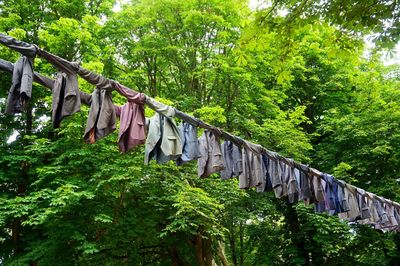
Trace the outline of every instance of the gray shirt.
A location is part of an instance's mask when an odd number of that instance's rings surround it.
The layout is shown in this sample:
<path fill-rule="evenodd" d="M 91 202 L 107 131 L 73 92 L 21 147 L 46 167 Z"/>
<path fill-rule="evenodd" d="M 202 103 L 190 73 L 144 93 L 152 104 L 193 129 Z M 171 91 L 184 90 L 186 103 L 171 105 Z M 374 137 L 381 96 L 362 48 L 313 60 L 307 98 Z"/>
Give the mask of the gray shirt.
<path fill-rule="evenodd" d="M 290 203 L 293 203 L 298 201 L 299 197 L 299 189 L 300 173 L 297 168 L 296 170 L 294 167 L 294 163 L 293 159 L 285 159 L 286 162 L 284 166 L 284 182 L 287 183 L 287 189 L 288 199 Z"/>
<path fill-rule="evenodd" d="M 270 157 L 268 172 L 269 172 L 273 189 L 276 197 L 280 198 L 284 196 L 284 187 L 282 181 L 282 172 L 280 160 L 276 157 Z"/>
<path fill-rule="evenodd" d="M 221 179 L 225 180 L 234 177 L 238 176 L 242 173 L 243 167 L 242 157 L 242 153 L 239 147 L 230 141 L 225 141 L 222 145 L 222 156 L 224 160 L 224 165 L 225 169 L 221 171 Z"/>
<path fill-rule="evenodd" d="M 9 91 L 5 113 L 10 114 L 21 113 L 27 102 L 27 101 L 31 99 L 32 90 L 33 74 L 33 59 L 23 56 L 14 64 L 12 79 L 12 85 Z"/>
<path fill-rule="evenodd" d="M 59 72 L 54 83 L 54 86 L 52 90 L 52 119 L 54 128 L 58 128 L 61 122 L 64 117 L 68 116 L 80 111 L 81 102 L 79 93 L 77 76 L 74 74 L 68 74 Z"/>
<path fill-rule="evenodd" d="M 247 147 L 242 147 L 242 154 L 243 170 L 239 177 L 239 189 L 247 189 L 255 187 L 261 186 L 264 180 L 266 173 L 266 169 L 262 159 L 261 146 L 247 143 Z"/>
<path fill-rule="evenodd" d="M 93 143 L 102 138 L 113 132 L 116 128 L 116 116 L 112 100 L 112 96 L 110 91 L 98 89 L 100 88 L 96 88 L 92 94 L 90 101 L 90 108 L 88 117 L 84 136 L 84 140 L 88 143 Z"/>
<path fill-rule="evenodd" d="M 224 169 L 221 147 L 219 140 L 219 137 L 209 130 L 205 130 L 202 135 L 199 139 L 199 148 L 200 156 L 198 160 L 198 176 L 202 178 L 208 177 L 210 175 L 214 173 L 219 172 Z"/>

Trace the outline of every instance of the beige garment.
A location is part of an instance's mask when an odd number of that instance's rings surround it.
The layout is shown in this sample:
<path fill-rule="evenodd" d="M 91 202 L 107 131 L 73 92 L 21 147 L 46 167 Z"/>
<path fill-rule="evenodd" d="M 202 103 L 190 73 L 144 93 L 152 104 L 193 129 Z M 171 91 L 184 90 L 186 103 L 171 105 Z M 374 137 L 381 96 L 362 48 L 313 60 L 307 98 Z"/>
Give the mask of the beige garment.
<path fill-rule="evenodd" d="M 222 153 L 219 137 L 209 130 L 205 130 L 202 135 L 199 139 L 199 150 L 200 156 L 198 159 L 198 176 L 202 178 L 208 177 L 210 175 L 214 173 L 219 172 L 224 169 Z"/>
<path fill-rule="evenodd" d="M 357 202 L 356 193 L 355 187 L 346 184 L 344 190 L 345 197 L 347 200 L 349 208 L 349 211 L 341 213 L 338 214 L 339 218 L 344 219 L 350 220 L 355 219 L 358 215 L 359 217 L 359 207 Z"/>

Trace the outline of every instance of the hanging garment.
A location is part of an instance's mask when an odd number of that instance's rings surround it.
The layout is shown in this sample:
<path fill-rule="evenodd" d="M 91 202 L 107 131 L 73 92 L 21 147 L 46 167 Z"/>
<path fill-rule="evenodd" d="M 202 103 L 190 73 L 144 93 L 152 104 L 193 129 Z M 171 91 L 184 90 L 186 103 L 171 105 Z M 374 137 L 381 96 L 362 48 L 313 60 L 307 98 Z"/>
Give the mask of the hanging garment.
<path fill-rule="evenodd" d="M 64 117 L 68 116 L 80 111 L 81 102 L 79 93 L 77 76 L 72 74 L 68 74 L 59 72 L 56 77 L 52 91 L 52 119 L 54 128 L 58 128 L 61 122 Z"/>
<path fill-rule="evenodd" d="M 257 192 L 266 192 L 273 191 L 273 189 L 270 175 L 269 171 L 270 167 L 270 160 L 268 156 L 264 153 L 262 155 L 263 165 L 265 173 L 263 177 L 262 184 L 259 186 L 257 186 Z"/>
<path fill-rule="evenodd" d="M 49 89 L 52 90 L 54 86 L 54 80 L 52 79 L 35 72 L 33 72 L 33 81 L 36 82 Z M 14 69 L 14 64 L 8 61 L 1 59 L 0 60 L 0 69 L 1 69 L 8 72 L 13 73 Z"/>
<path fill-rule="evenodd" d="M 324 202 L 324 197 L 325 199 L 324 192 L 324 187 L 322 184 L 326 182 L 321 178 L 318 177 L 314 175 L 311 175 L 312 185 L 314 194 L 313 196 L 317 203 L 318 202 Z"/>
<path fill-rule="evenodd" d="M 198 176 L 202 178 L 208 177 L 210 175 L 214 173 L 219 172 L 224 169 L 221 147 L 219 140 L 219 136 L 215 135 L 212 131 L 205 130 L 202 135 L 199 139 L 199 148 L 200 156 L 198 160 Z"/>
<path fill-rule="evenodd" d="M 273 189 L 276 197 L 279 198 L 283 197 L 285 195 L 285 191 L 284 187 L 285 187 L 282 181 L 282 172 L 281 163 L 277 155 L 272 154 L 272 157 L 270 156 L 268 173 L 269 172 Z"/>
<path fill-rule="evenodd" d="M 306 169 L 305 165 L 303 168 L 297 169 L 296 167 L 295 171 L 296 179 L 298 180 L 299 188 L 299 200 L 303 200 L 303 201 L 311 199 L 312 197 L 309 179 L 308 172 L 308 166 Z M 298 177 L 297 175 L 298 172 Z"/>
<path fill-rule="evenodd" d="M 322 177 L 313 176 L 313 184 L 315 187 L 316 195 L 318 198 L 317 197 L 317 201 L 315 204 L 315 211 L 318 212 L 323 212 L 328 210 L 327 207 L 327 203 L 326 201 L 328 197 L 326 194 L 326 187 L 327 185 L 325 179 Z M 322 199 L 321 197 L 322 195 Z"/>
<path fill-rule="evenodd" d="M 347 192 L 347 196 L 350 210 L 347 213 L 348 217 L 351 219 L 356 219 L 360 212 L 360 210 L 357 199 L 357 193 L 356 188 L 347 184 L 346 183 L 346 188 L 345 192 Z"/>
<path fill-rule="evenodd" d="M 21 113 L 27 102 L 27 101 L 31 99 L 32 90 L 33 72 L 33 58 L 22 56 L 14 65 L 13 73 L 12 78 L 12 85 L 9 91 L 5 113 L 10 114 Z"/>
<path fill-rule="evenodd" d="M 120 152 L 125 153 L 137 146 L 145 143 L 146 138 L 145 131 L 145 123 L 144 106 L 141 104 L 137 104 L 133 102 L 128 102 L 122 106 L 118 106 L 114 105 L 115 112 L 116 116 L 120 119 L 120 125 L 118 139 L 119 148 Z"/>
<path fill-rule="evenodd" d="M 332 176 L 327 174 L 323 174 L 321 178 L 315 177 L 314 178 L 315 185 L 317 190 L 318 197 L 322 196 L 320 190 L 322 187 L 323 193 L 323 200 L 321 201 L 317 199 L 317 203 L 315 205 L 315 210 L 318 212 L 322 212 L 327 211 L 331 215 L 336 214 L 341 212 L 340 201 L 338 197 L 338 185 L 336 179 Z"/>
<path fill-rule="evenodd" d="M 345 198 L 347 201 L 349 208 L 348 212 L 343 212 L 338 214 L 339 218 L 344 219 L 350 220 L 354 220 L 358 215 L 359 217 L 360 210 L 358 205 L 357 198 L 356 188 L 347 184 L 345 184 L 344 191 Z"/>
<path fill-rule="evenodd" d="M 176 125 L 174 120 L 161 114 L 157 113 L 151 118 L 146 121 L 146 126 L 148 129 L 148 135 L 146 140 L 145 155 L 145 164 L 148 164 L 151 159 L 155 159 L 157 163 L 161 164 L 166 162 L 170 160 L 174 160 L 181 156 L 182 152 L 182 142 L 179 130 Z"/>
<path fill-rule="evenodd" d="M 383 206 L 383 204 L 381 200 L 375 197 L 374 200 L 375 207 L 378 213 L 380 219 L 380 223 L 385 226 L 388 224 L 389 220 L 388 216 Z"/>
<path fill-rule="evenodd" d="M 239 176 L 239 189 L 247 189 L 260 186 L 263 182 L 266 172 L 265 166 L 262 159 L 261 146 L 252 144 L 247 142 L 247 147 L 243 147 L 242 152 L 242 163 L 243 165 L 242 172 Z"/>
<path fill-rule="evenodd" d="M 365 219 L 359 221 L 360 224 L 368 224 L 376 226 L 380 226 L 379 227 L 383 225 L 380 218 L 377 207 L 379 208 L 379 205 L 374 204 L 374 196 L 372 193 L 366 192 L 365 195 L 365 200 L 369 210 L 370 216 L 369 218 Z"/>
<path fill-rule="evenodd" d="M 388 217 L 388 225 L 391 226 L 397 226 L 399 225 L 395 217 L 394 210 L 394 205 L 389 202 L 385 202 L 385 210 Z"/>
<path fill-rule="evenodd" d="M 340 201 L 338 197 L 338 184 L 335 178 L 331 175 L 327 174 L 323 174 L 323 177 L 326 182 L 326 186 L 325 195 L 326 196 L 325 201 L 326 205 L 326 209 L 330 215 L 336 214 L 342 212 L 341 210 Z"/>
<path fill-rule="evenodd" d="M 221 179 L 225 180 L 230 178 L 239 176 L 242 172 L 243 168 L 242 155 L 242 153 L 239 147 L 232 142 L 230 141 L 225 141 L 222 145 L 222 156 L 224 160 L 224 170 L 221 171 Z"/>
<path fill-rule="evenodd" d="M 346 196 L 345 189 L 346 184 L 344 181 L 338 180 L 337 179 L 338 185 L 338 198 L 341 208 L 340 214 L 341 213 L 345 213 L 349 211 L 350 209 L 350 207 L 348 201 L 348 197 Z"/>
<path fill-rule="evenodd" d="M 366 200 L 366 197 L 365 190 L 364 190 L 357 188 L 356 187 L 356 192 L 357 200 L 360 212 L 359 211 L 359 215 L 357 218 L 361 220 L 370 218 L 371 216 Z"/>
<path fill-rule="evenodd" d="M 90 104 L 90 108 L 86 127 L 84 136 L 84 140 L 88 143 L 92 144 L 111 133 L 116 129 L 116 116 L 112 100 L 112 96 L 110 91 L 102 90 L 97 87 L 91 95 Z"/>
<path fill-rule="evenodd" d="M 183 148 L 182 149 L 182 154 L 177 160 L 177 165 L 182 165 L 187 162 L 197 159 L 200 157 L 198 140 L 197 135 L 197 127 L 194 126 L 186 122 L 182 122 L 179 126 L 179 130 L 182 141 Z"/>
<path fill-rule="evenodd" d="M 285 161 L 284 167 L 284 171 L 283 178 L 284 176 L 284 181 L 287 185 L 287 193 L 289 202 L 292 203 L 297 202 L 299 199 L 299 188 L 300 174 L 298 170 L 294 168 L 294 163 L 293 159 L 285 158 L 284 163 Z"/>
<path fill-rule="evenodd" d="M 399 207 L 396 207 L 395 205 L 394 210 L 394 217 L 399 225 L 400 225 L 400 211 Z"/>

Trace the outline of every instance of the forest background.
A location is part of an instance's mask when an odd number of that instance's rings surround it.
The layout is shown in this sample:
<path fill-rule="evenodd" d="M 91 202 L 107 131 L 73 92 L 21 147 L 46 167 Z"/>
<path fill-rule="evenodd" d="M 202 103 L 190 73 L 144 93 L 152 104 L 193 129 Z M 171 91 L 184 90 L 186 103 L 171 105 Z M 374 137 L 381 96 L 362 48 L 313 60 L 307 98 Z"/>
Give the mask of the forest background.
<path fill-rule="evenodd" d="M 400 150 L 400 74 L 398 65 L 385 66 L 381 59 L 382 52 L 390 52 L 398 41 L 400 3 L 396 1 L 311 1 L 277 0 L 263 3 L 260 9 L 250 9 L 247 0 L 142 0 L 117 2 L 113 0 L 0 0 L 0 32 L 39 46 L 66 59 L 79 62 L 87 68 L 176 107 L 248 140 L 317 168 L 349 183 L 396 201 L 400 202 Z M 9 265 L 213 265 L 357 265 L 400 265 L 400 233 L 383 233 L 363 225 L 349 224 L 334 217 L 313 212 L 313 207 L 299 203 L 291 206 L 285 199 L 275 199 L 273 193 L 239 190 L 237 180 L 220 181 L 218 175 L 198 179 L 196 161 L 178 168 L 174 163 L 143 165 L 144 146 L 126 154 L 119 154 L 116 132 L 93 145 L 85 144 L 82 138 L 88 112 L 87 108 L 63 121 L 60 129 L 53 130 L 50 120 L 51 93 L 35 83 L 31 102 L 24 114 L 13 117 L 1 114 L 0 120 L 0 264 Z M 0 72 L 0 110 L 4 112 L 7 93 L 11 85 L 11 74 Z M 35 58 L 35 71 L 53 77 L 57 70 L 41 58 Z M 20 55 L 0 46 L 0 58 L 15 62 Z M 80 78 L 80 89 L 90 93 L 94 88 Z M 126 99 L 114 93 L 114 102 L 123 105 Z M 368 35 L 372 46 L 364 45 Z M 146 116 L 151 116 L 154 111 L 147 109 Z"/>

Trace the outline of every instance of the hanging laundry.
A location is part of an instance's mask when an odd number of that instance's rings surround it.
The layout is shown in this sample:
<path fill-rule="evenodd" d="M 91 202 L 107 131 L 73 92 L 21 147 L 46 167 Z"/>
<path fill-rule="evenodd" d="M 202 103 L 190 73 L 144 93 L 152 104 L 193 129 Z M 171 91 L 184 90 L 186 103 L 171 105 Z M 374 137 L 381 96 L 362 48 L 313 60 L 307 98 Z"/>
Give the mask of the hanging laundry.
<path fill-rule="evenodd" d="M 371 216 L 369 219 L 365 219 L 367 220 L 371 223 L 373 224 L 377 224 L 381 225 L 385 224 L 382 220 L 380 215 L 379 213 L 380 209 L 377 209 L 381 206 L 374 204 L 374 197 L 370 194 L 372 193 L 367 193 L 368 202 L 368 206 L 371 214 Z"/>
<path fill-rule="evenodd" d="M 295 173 L 299 188 L 299 200 L 304 200 L 302 201 L 310 200 L 312 197 L 311 190 L 310 186 L 309 173 L 308 174 L 309 169 L 307 166 L 303 165 L 296 165 Z"/>
<path fill-rule="evenodd" d="M 231 141 L 224 141 L 221 148 L 222 150 L 222 155 L 224 162 L 224 170 L 221 171 L 221 175 L 220 176 L 222 180 L 225 180 L 230 178 L 239 176 L 242 172 L 243 171 L 242 154 L 241 149 Z"/>
<path fill-rule="evenodd" d="M 283 196 L 287 195 L 287 188 L 286 184 L 283 183 L 282 178 L 282 168 L 281 163 L 277 155 L 273 153 L 269 158 L 270 158 L 269 163 L 269 167 L 268 172 L 270 176 L 273 189 L 276 197 L 279 198 L 283 197 Z"/>
<path fill-rule="evenodd" d="M 68 74 L 59 72 L 56 77 L 52 91 L 52 119 L 54 128 L 58 128 L 61 122 L 64 117 L 68 116 L 80 111 L 81 102 L 79 93 L 77 76 L 73 74 Z"/>
<path fill-rule="evenodd" d="M 358 223 L 363 224 L 368 224 L 373 225 L 377 227 L 379 227 L 383 226 L 383 222 L 382 224 L 378 211 L 378 210 L 380 206 L 375 204 L 374 203 L 374 196 L 372 193 L 366 192 L 365 194 L 365 198 L 366 204 L 368 207 L 370 215 L 370 217 L 366 219 L 359 220 Z"/>
<path fill-rule="evenodd" d="M 118 138 L 119 148 L 120 152 L 125 153 L 137 146 L 145 143 L 146 138 L 145 131 L 145 125 L 144 106 L 142 105 L 131 102 L 128 102 L 122 106 L 118 106 L 114 105 L 115 112 L 117 117 L 120 118 L 120 126 Z"/>
<path fill-rule="evenodd" d="M 325 197 L 326 209 L 330 215 L 337 214 L 341 212 L 342 212 L 340 204 L 340 201 L 338 197 L 338 184 L 335 178 L 331 175 L 327 174 L 323 174 L 323 178 L 325 179 L 326 183 Z"/>
<path fill-rule="evenodd" d="M 179 126 L 179 130 L 182 141 L 182 154 L 176 161 L 177 165 L 182 165 L 187 162 L 197 159 L 200 157 L 199 147 L 197 133 L 197 127 L 194 126 L 186 122 L 182 122 Z"/>
<path fill-rule="evenodd" d="M 145 131 L 145 118 L 144 111 L 145 95 L 142 93 L 132 92 L 129 97 L 127 103 L 122 106 L 114 105 L 116 115 L 120 120 L 120 125 L 118 139 L 119 146 L 119 150 L 123 153 L 125 153 L 137 146 L 145 143 L 146 138 Z M 118 86 L 123 92 L 127 88 L 118 83 L 117 82 L 116 86 Z"/>
<path fill-rule="evenodd" d="M 350 210 L 349 203 L 348 204 L 348 199 L 346 196 L 345 189 L 346 183 L 340 180 L 337 180 L 338 184 L 338 188 L 337 192 L 338 196 L 338 199 L 340 203 L 341 207 L 342 208 L 340 213 L 347 212 Z"/>
<path fill-rule="evenodd" d="M 388 215 L 387 214 L 384 208 L 383 209 L 383 204 L 381 200 L 376 197 L 374 197 L 373 202 L 374 206 L 379 218 L 378 221 L 384 226 L 386 226 L 389 221 Z"/>
<path fill-rule="evenodd" d="M 200 156 L 198 160 L 198 176 L 202 178 L 208 177 L 210 175 L 214 173 L 222 171 L 224 169 L 222 153 L 221 149 L 221 145 L 219 141 L 219 136 L 215 135 L 211 130 L 205 130 L 202 135 L 199 139 L 199 148 Z"/>
<path fill-rule="evenodd" d="M 299 199 L 299 184 L 300 174 L 298 170 L 294 168 L 294 163 L 293 159 L 285 158 L 281 161 L 285 164 L 281 165 L 283 166 L 283 171 L 282 175 L 283 179 L 283 183 L 287 185 L 287 191 L 288 199 L 290 203 L 294 203 L 298 201 Z M 297 178 L 296 175 L 295 170 L 297 170 Z"/>
<path fill-rule="evenodd" d="M 52 90 L 54 86 L 54 80 L 45 76 L 42 75 L 35 72 L 33 72 L 33 81 L 36 82 L 49 89 Z M 11 73 L 12 74 L 14 70 L 14 64 L 8 61 L 1 59 L 0 60 L 0 69 L 4 70 Z"/>
<path fill-rule="evenodd" d="M 242 148 L 242 158 L 243 170 L 239 177 L 239 189 L 247 189 L 260 186 L 262 184 L 267 171 L 263 162 L 262 157 L 262 147 L 258 145 L 250 144 L 252 143 L 247 143 L 247 145 Z"/>
<path fill-rule="evenodd" d="M 181 156 L 182 152 L 182 142 L 179 130 L 176 125 L 174 120 L 161 114 L 157 113 L 153 117 L 146 121 L 148 129 L 148 135 L 146 140 L 145 155 L 145 164 L 148 164 L 151 159 L 155 159 L 157 163 L 164 163 L 170 160 L 174 160 Z"/>
<path fill-rule="evenodd" d="M 101 88 L 96 88 L 91 96 L 89 113 L 86 127 L 84 136 L 84 140 L 88 143 L 92 144 L 111 133 L 116 129 L 116 116 L 112 100 L 112 96 L 110 91 L 99 89 Z"/>
<path fill-rule="evenodd" d="M 399 225 L 400 225 L 400 208 L 396 207 L 394 207 L 394 217 Z"/>
<path fill-rule="evenodd" d="M 257 188 L 257 192 L 268 192 L 273 191 L 271 179 L 269 171 L 270 164 L 270 160 L 268 156 L 264 153 L 262 154 L 262 158 L 265 170 L 265 174 L 263 177 L 262 183 Z"/>
<path fill-rule="evenodd" d="M 389 202 L 385 201 L 385 210 L 388 217 L 388 220 L 389 226 L 398 226 L 399 224 L 395 217 L 394 208 L 395 207 L 391 204 Z"/>
<path fill-rule="evenodd" d="M 353 220 L 359 215 L 359 208 L 357 200 L 356 192 L 356 188 L 347 184 L 345 184 L 344 189 L 344 200 L 346 200 L 348 206 L 348 210 L 338 214 L 338 215 L 340 219 Z"/>
<path fill-rule="evenodd" d="M 318 176 L 313 176 L 313 183 L 314 193 L 315 193 L 314 197 L 316 201 L 315 204 L 315 211 L 320 213 L 326 211 L 327 209 L 327 205 L 326 200 L 327 196 L 325 195 L 326 193 L 326 183 L 325 179 L 317 177 Z"/>
<path fill-rule="evenodd" d="M 367 203 L 366 199 L 366 195 L 365 190 L 359 189 L 361 188 L 356 188 L 356 195 L 359 208 L 360 211 L 358 216 L 357 219 L 361 220 L 370 218 L 371 216 Z"/>
<path fill-rule="evenodd" d="M 33 71 L 33 58 L 22 56 L 14 65 L 13 73 L 12 78 L 12 85 L 9 91 L 6 107 L 5 113 L 10 114 L 21 113 L 26 104 L 31 98 L 32 91 Z"/>

